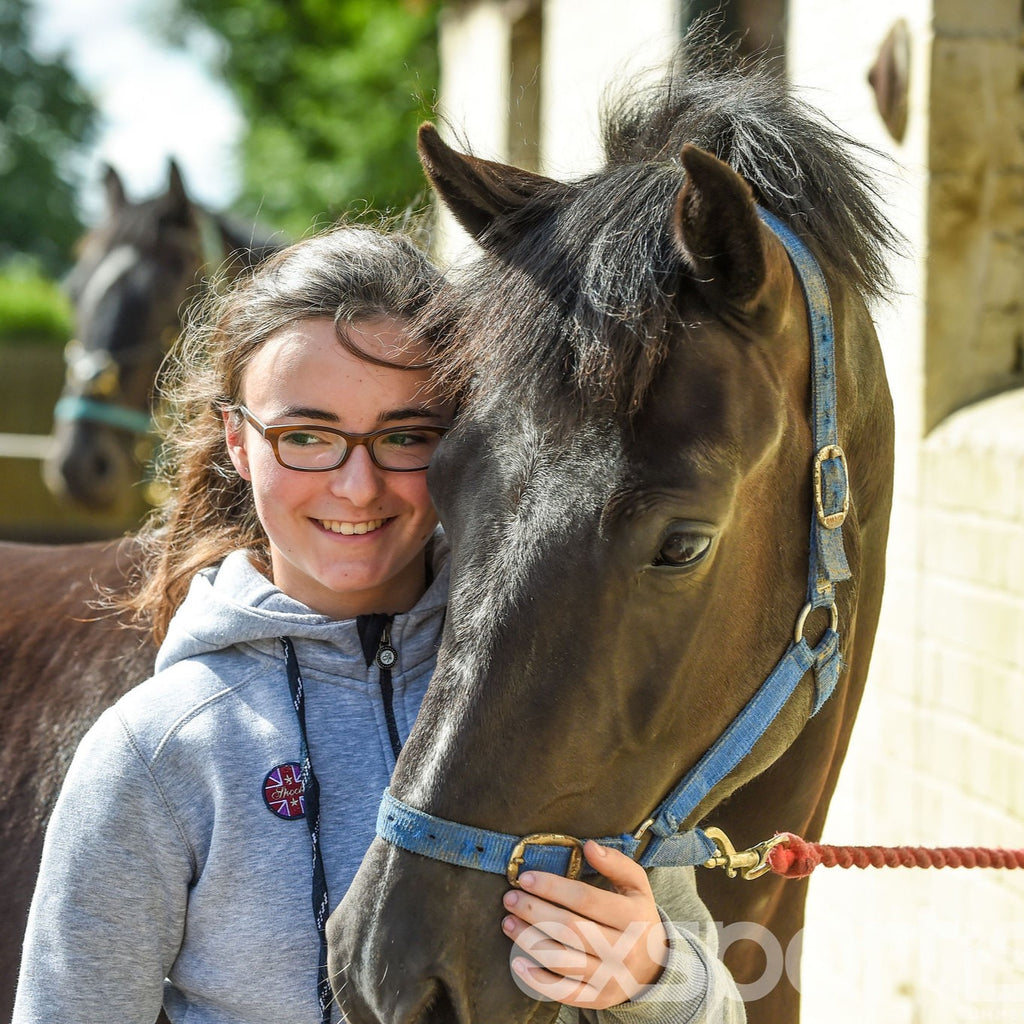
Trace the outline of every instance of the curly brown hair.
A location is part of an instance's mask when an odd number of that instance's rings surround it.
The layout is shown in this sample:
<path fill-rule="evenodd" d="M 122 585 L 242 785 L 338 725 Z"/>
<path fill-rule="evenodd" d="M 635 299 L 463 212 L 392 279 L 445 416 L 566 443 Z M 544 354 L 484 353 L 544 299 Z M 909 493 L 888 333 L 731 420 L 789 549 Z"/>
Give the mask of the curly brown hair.
<path fill-rule="evenodd" d="M 410 324 L 443 284 L 442 275 L 408 236 L 345 225 L 299 242 L 281 251 L 220 293 L 215 288 L 191 311 L 181 337 L 169 354 L 161 373 L 158 425 L 161 439 L 155 470 L 156 483 L 168 494 L 137 535 L 140 555 L 130 592 L 118 603 L 160 643 L 195 574 L 239 548 L 246 548 L 269 575 L 268 541 L 256 513 L 249 484 L 237 474 L 226 447 L 222 411 L 239 405 L 245 369 L 261 345 L 284 327 L 305 319 L 332 318 L 341 343 L 351 348 L 344 329 L 349 323 L 386 317 Z M 430 349 L 438 343 L 426 325 L 419 323 L 413 341 Z M 410 362 L 401 364 L 410 370 L 424 364 Z"/>

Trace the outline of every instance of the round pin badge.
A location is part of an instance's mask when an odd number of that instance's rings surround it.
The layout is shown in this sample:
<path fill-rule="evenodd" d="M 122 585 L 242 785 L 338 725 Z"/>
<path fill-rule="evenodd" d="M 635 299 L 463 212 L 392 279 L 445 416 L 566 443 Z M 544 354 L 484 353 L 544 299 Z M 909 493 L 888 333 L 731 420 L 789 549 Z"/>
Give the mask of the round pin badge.
<path fill-rule="evenodd" d="M 268 808 L 277 816 L 284 819 L 301 819 L 305 817 L 305 806 L 300 763 L 291 762 L 276 766 L 266 776 L 263 785 L 263 798 Z"/>

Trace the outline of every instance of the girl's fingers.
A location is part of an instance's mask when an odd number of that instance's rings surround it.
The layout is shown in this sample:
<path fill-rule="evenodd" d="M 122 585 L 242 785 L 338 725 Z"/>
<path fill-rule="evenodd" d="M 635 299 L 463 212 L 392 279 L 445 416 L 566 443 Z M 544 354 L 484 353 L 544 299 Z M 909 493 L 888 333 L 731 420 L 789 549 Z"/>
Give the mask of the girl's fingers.
<path fill-rule="evenodd" d="M 509 914 L 502 920 L 502 929 L 514 941 L 513 964 L 517 977 L 547 998 L 582 1008 L 605 1008 L 623 1001 L 653 982 L 661 972 L 668 952 L 667 937 L 644 869 L 624 855 L 588 841 L 584 850 L 588 863 L 616 887 L 613 892 L 588 883 L 538 871 L 525 871 L 519 878 L 522 888 L 505 893 L 503 903 Z"/>
<path fill-rule="evenodd" d="M 600 996 L 589 984 L 553 973 L 533 963 L 524 956 L 515 956 L 511 963 L 512 969 L 520 985 L 530 996 L 578 1007 L 588 1008 L 594 1005 L 594 1000 Z"/>
<path fill-rule="evenodd" d="M 604 847 L 592 840 L 588 840 L 584 847 L 584 854 L 590 866 L 611 882 L 618 893 L 629 896 L 634 895 L 653 898 L 652 892 L 646 870 L 635 861 L 620 851 Z"/>
<path fill-rule="evenodd" d="M 506 894 L 503 901 L 505 908 L 518 920 L 532 926 L 553 940 L 563 945 L 588 953 L 594 953 L 595 932 L 604 932 L 603 926 L 566 908 L 542 899 L 530 892 L 515 890 Z"/>
<path fill-rule="evenodd" d="M 553 907 L 562 908 L 584 919 L 622 931 L 639 919 L 654 922 L 659 920 L 646 871 L 622 853 L 602 847 L 589 840 L 584 851 L 589 863 L 615 885 L 615 892 L 600 888 L 590 883 L 540 871 L 526 871 L 519 879 L 522 889 Z M 506 902 L 506 908 L 519 914 L 518 909 Z M 553 920 L 566 921 L 566 915 L 556 915 Z"/>
<path fill-rule="evenodd" d="M 522 953 L 552 974 L 578 981 L 586 981 L 600 966 L 599 960 L 581 950 L 558 942 L 541 930 L 510 917 L 503 920 L 503 930 L 514 940 L 517 952 Z"/>

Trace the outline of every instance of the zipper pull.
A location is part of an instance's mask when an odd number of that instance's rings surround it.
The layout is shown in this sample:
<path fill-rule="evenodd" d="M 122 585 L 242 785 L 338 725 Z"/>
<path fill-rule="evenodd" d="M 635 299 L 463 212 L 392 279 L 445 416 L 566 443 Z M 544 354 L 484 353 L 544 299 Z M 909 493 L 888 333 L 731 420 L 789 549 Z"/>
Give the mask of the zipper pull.
<path fill-rule="evenodd" d="M 394 665 L 397 659 L 397 652 L 390 642 L 389 626 L 385 623 L 381 634 L 378 648 L 374 659 L 377 666 L 382 670 L 391 669 Z"/>

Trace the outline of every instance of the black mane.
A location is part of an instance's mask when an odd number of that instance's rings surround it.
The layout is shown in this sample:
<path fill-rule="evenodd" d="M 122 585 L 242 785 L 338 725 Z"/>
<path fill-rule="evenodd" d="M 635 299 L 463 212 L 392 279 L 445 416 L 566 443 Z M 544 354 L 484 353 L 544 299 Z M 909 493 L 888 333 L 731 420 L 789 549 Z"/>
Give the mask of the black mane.
<path fill-rule="evenodd" d="M 681 314 L 682 293 L 691 274 L 673 238 L 670 212 L 686 177 L 679 156 L 683 143 L 690 141 L 724 159 L 749 182 L 758 201 L 801 235 L 832 277 L 840 279 L 868 299 L 884 294 L 891 285 L 884 257 L 896 248 L 897 234 L 877 207 L 878 192 L 855 156 L 869 152 L 794 97 L 768 61 L 743 69 L 724 47 L 691 41 L 659 82 L 640 88 L 628 82 L 620 101 L 608 105 L 602 122 L 607 161 L 603 170 L 571 184 L 542 187 L 526 206 L 502 218 L 483 241 L 488 253 L 468 270 L 459 299 L 450 297 L 428 310 L 436 323 L 454 323 L 454 336 L 440 371 L 447 384 L 470 400 L 500 391 L 503 399 L 577 419 L 603 409 L 613 416 L 629 416 L 639 408 L 673 338 L 690 331 Z"/>
<path fill-rule="evenodd" d="M 861 159 L 878 163 L 887 159 L 883 154 L 852 138 L 796 96 L 769 60 L 743 65 L 729 48 L 700 37 L 678 53 L 667 74 L 654 84 L 634 84 L 608 103 L 602 117 L 602 137 L 609 167 L 653 161 L 677 162 L 682 145 L 688 141 L 710 152 L 734 168 L 750 184 L 759 203 L 789 224 L 831 269 L 869 299 L 884 296 L 893 288 L 885 257 L 898 250 L 899 236 L 879 209 L 879 190 Z"/>

